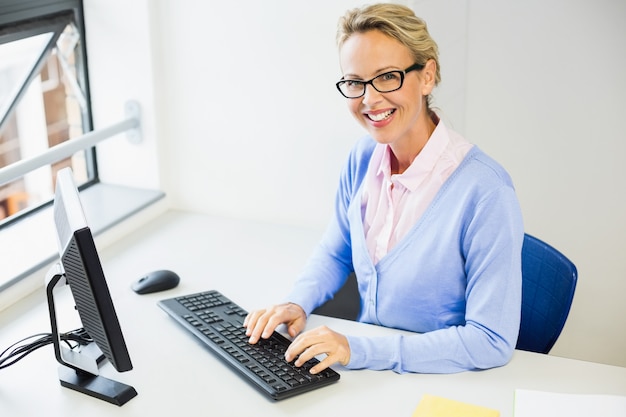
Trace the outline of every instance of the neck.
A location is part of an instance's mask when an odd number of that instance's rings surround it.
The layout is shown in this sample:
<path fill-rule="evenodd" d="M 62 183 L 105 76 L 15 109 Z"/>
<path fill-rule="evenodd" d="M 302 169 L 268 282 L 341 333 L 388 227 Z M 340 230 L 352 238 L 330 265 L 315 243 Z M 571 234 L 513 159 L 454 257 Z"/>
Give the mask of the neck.
<path fill-rule="evenodd" d="M 438 117 L 434 113 L 431 115 L 427 115 L 423 123 L 420 123 L 421 128 L 407 140 L 390 144 L 390 166 L 391 174 L 402 174 L 411 164 L 425 146 L 436 127 L 436 125 L 439 121 Z"/>

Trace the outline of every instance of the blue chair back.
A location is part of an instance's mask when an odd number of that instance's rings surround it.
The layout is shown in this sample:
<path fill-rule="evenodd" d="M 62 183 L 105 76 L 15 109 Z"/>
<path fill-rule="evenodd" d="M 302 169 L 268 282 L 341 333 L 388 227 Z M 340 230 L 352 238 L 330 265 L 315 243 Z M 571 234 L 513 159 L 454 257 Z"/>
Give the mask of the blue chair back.
<path fill-rule="evenodd" d="M 531 235 L 525 234 L 522 252 L 522 298 L 521 325 L 516 349 L 548 354 L 561 332 L 569 313 L 577 282 L 577 270 L 574 264 L 556 249 Z"/>

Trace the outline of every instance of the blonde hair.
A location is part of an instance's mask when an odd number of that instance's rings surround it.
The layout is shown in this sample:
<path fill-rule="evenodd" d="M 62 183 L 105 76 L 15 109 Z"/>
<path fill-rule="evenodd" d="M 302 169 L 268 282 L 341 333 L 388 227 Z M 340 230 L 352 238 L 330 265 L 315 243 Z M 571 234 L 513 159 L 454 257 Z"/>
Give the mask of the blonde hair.
<path fill-rule="evenodd" d="M 362 33 L 373 30 L 377 30 L 405 45 L 411 52 L 414 58 L 414 62 L 424 66 L 428 60 L 433 59 L 436 64 L 435 85 L 438 85 L 441 79 L 437 44 L 431 37 L 428 31 L 426 22 L 415 15 L 411 9 L 402 5 L 387 3 L 381 3 L 353 9 L 348 11 L 344 16 L 339 19 L 337 31 L 337 44 L 339 48 L 350 36 L 356 33 Z"/>

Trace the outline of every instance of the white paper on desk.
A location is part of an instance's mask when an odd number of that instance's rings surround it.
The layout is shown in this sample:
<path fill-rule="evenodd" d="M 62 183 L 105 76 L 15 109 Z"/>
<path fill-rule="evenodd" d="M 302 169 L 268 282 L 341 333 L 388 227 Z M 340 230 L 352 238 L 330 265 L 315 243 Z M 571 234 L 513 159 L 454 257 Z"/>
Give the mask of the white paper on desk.
<path fill-rule="evenodd" d="M 514 417 L 586 417 L 593 416 L 612 417 L 626 417 L 626 397 L 614 395 L 576 394 L 555 393 L 549 392 L 518 389 L 515 392 L 515 398 Z"/>

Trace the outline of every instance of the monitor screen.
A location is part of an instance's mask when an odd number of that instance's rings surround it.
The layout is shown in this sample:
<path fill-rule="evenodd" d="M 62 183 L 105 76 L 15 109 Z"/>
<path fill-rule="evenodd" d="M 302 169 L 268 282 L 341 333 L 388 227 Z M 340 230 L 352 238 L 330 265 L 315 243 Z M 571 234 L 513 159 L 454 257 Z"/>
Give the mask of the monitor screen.
<path fill-rule="evenodd" d="M 61 380 L 62 385 L 119 405 L 121 395 L 134 397 L 136 393 L 133 388 L 120 384 L 111 392 L 94 392 L 94 387 L 111 385 L 96 383 L 101 377 L 94 374 L 97 364 L 82 365 L 85 361 L 89 362 L 90 358 L 82 358 L 75 352 L 69 352 L 60 346 L 54 309 L 53 290 L 63 280 L 69 285 L 78 314 L 83 327 L 96 344 L 102 353 L 119 372 L 132 370 L 132 364 L 92 235 L 84 213 L 77 188 L 70 167 L 58 171 L 53 208 L 60 262 L 48 274 L 48 295 L 53 329 L 57 358 L 64 368 Z"/>

